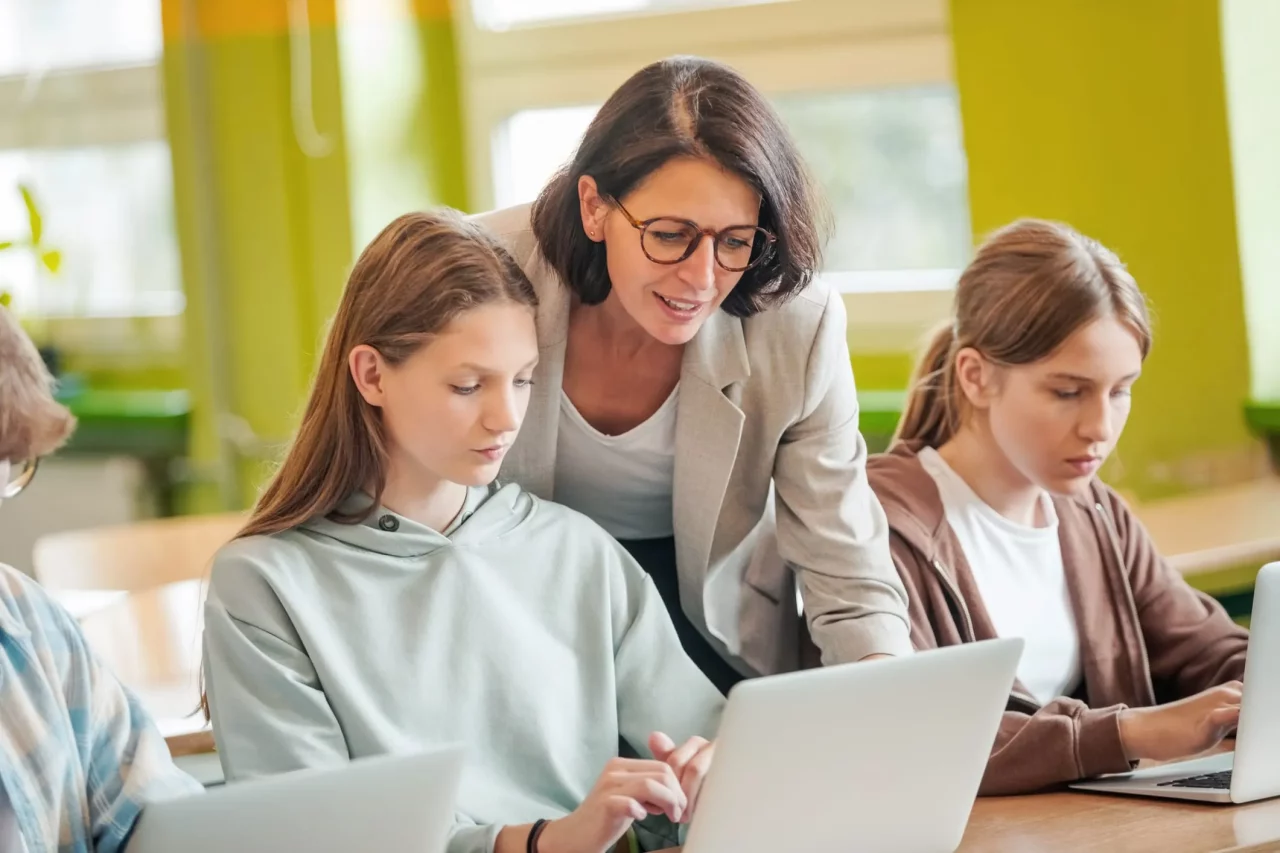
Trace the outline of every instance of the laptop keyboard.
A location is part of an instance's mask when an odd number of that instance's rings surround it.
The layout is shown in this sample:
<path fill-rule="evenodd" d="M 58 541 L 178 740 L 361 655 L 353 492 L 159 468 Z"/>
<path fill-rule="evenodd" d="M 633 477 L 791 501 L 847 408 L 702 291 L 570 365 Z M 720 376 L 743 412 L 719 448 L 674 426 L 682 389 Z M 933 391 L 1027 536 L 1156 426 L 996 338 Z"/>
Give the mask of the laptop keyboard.
<path fill-rule="evenodd" d="M 1232 777 L 1232 770 L 1218 772 L 1195 776 L 1167 782 L 1157 783 L 1159 787 L 1171 787 L 1205 789 L 1226 790 L 1230 789 Z"/>

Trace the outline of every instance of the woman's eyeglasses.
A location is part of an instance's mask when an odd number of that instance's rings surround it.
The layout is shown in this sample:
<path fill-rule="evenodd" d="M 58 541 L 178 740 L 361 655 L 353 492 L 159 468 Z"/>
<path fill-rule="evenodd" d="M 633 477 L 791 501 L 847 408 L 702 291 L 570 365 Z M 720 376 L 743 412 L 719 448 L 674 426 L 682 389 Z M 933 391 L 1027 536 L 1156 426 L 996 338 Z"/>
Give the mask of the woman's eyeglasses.
<path fill-rule="evenodd" d="M 745 225 L 728 227 L 719 231 L 701 227 L 692 221 L 668 217 L 636 220 L 617 199 L 610 199 L 633 227 L 639 230 L 642 250 L 647 258 L 655 263 L 668 265 L 680 263 L 692 255 L 705 236 L 714 240 L 714 256 L 718 265 L 729 272 L 743 272 L 759 264 L 771 254 L 776 240 L 775 235 L 763 228 Z"/>

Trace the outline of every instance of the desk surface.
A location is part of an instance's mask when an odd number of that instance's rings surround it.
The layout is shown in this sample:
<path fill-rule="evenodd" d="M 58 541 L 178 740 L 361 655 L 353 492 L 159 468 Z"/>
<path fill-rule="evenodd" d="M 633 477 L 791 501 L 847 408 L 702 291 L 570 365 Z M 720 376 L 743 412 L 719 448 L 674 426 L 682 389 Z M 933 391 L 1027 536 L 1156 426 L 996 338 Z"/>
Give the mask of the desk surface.
<path fill-rule="evenodd" d="M 1146 527 L 1153 540 L 1172 566 L 1187 576 L 1239 565 L 1249 565 L 1255 568 L 1268 561 L 1280 558 L 1280 477 L 1271 477 L 1238 485 L 1137 506 L 1134 511 Z"/>
<path fill-rule="evenodd" d="M 1280 798 L 1241 806 L 1203 805 L 1151 799 L 1078 793 L 1055 793 L 1020 797 L 981 798 L 975 804 L 960 853 L 1052 853 L 1091 850 L 1124 851 L 1128 853 L 1165 853 L 1169 851 L 1219 851 L 1271 843 L 1280 851 Z"/>

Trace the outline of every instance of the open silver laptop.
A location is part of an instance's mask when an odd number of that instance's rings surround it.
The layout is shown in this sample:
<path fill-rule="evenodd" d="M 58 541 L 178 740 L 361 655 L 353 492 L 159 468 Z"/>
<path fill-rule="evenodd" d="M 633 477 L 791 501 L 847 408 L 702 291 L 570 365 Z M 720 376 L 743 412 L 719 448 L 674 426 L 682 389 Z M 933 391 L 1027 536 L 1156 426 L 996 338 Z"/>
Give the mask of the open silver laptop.
<path fill-rule="evenodd" d="M 873 850 L 882 853 L 952 853 L 959 845 L 1010 693 L 1023 645 L 1022 639 L 1003 639 L 956 646 L 906 657 L 811 670 L 744 681 L 732 689 L 717 739 L 716 754 L 684 846 L 685 853 L 776 853 L 780 851 Z"/>
<path fill-rule="evenodd" d="M 310 853 L 347 853 L 358 850 L 405 851 L 409 853 L 440 853 L 444 850 L 453 814 L 462 761 L 462 748 L 453 747 L 411 755 L 362 759 L 337 767 L 302 771 L 211 789 L 207 794 L 155 802 L 146 807 L 128 845 L 128 853 L 272 853 L 295 850 Z"/>
<path fill-rule="evenodd" d="M 1219 803 L 1243 803 L 1280 795 L 1280 684 L 1280 563 L 1272 563 L 1260 569 L 1255 586 L 1250 636 L 1244 680 L 1245 687 L 1234 753 L 1224 753 L 1204 758 L 1168 764 L 1124 774 L 1116 774 L 1074 784 L 1072 788 L 1088 791 L 1160 797 Z"/>

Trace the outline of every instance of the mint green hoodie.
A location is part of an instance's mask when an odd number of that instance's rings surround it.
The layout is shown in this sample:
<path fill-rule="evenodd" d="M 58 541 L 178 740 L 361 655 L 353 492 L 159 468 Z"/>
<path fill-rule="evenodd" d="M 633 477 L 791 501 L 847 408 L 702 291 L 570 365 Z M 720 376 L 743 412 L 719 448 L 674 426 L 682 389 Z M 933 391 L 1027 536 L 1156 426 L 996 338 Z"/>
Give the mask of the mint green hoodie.
<path fill-rule="evenodd" d="M 446 535 L 380 508 L 361 524 L 347 526 L 323 518 L 279 534 L 235 540 L 215 558 L 205 611 L 204 668 L 215 736 L 228 781 L 455 742 L 465 743 L 468 751 L 448 853 L 491 852 L 500 826 L 562 816 L 580 805 L 623 738 L 644 756 L 649 733 L 662 730 L 678 742 L 694 735 L 713 737 L 724 700 L 683 652 L 662 602 L 649 577 L 609 535 L 586 517 L 509 485 L 472 491 L 474 511 Z"/>

